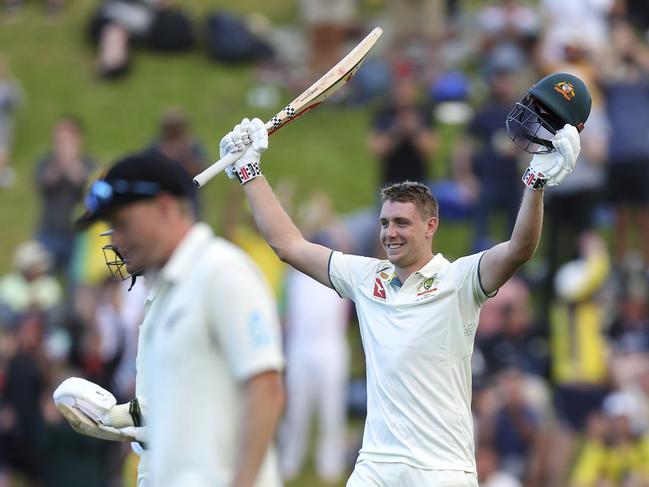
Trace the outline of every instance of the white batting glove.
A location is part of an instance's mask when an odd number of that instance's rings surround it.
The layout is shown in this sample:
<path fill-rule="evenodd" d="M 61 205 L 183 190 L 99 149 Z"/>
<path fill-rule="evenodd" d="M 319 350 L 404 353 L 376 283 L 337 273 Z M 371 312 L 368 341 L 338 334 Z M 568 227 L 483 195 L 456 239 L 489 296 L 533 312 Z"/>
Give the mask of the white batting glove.
<path fill-rule="evenodd" d="M 53 393 L 53 399 L 58 410 L 66 419 L 74 430 L 82 434 L 106 440 L 117 441 L 136 441 L 144 443 L 146 428 L 141 426 L 141 419 L 137 421 L 138 426 L 132 426 L 134 421 L 130 418 L 136 413 L 139 415 L 139 407 L 136 400 L 116 407 L 116 400 L 110 392 L 91 382 L 81 378 L 71 377 L 62 382 Z M 130 424 L 120 428 L 120 424 Z"/>
<path fill-rule="evenodd" d="M 261 175 L 260 164 L 261 155 L 268 147 L 268 134 L 264 123 L 258 118 L 251 120 L 245 118 L 235 128 L 222 139 L 220 145 L 221 157 L 230 152 L 242 152 L 238 160 L 226 169 L 226 173 L 230 179 L 237 179 L 243 184 Z"/>
<path fill-rule="evenodd" d="M 58 401 L 56 405 L 57 410 L 63 415 L 73 429 L 78 433 L 104 440 L 115 441 L 143 441 L 145 427 L 129 427 L 118 429 L 110 426 L 106 426 L 96 422 L 88 416 L 80 409 L 64 401 Z"/>
<path fill-rule="evenodd" d="M 112 426 L 110 419 L 110 411 L 116 404 L 116 399 L 110 392 L 91 382 L 81 378 L 72 377 L 63 381 L 53 393 L 53 399 L 56 404 L 64 404 L 75 408 L 79 410 L 94 422 L 101 425 Z"/>
<path fill-rule="evenodd" d="M 567 175 L 571 173 L 574 169 L 576 161 L 581 149 L 579 135 L 576 128 L 572 125 L 566 124 L 563 128 L 558 131 L 552 139 L 552 143 L 556 150 L 548 153 L 538 153 L 534 155 L 530 164 L 523 176 L 522 180 L 528 187 L 534 190 L 538 190 L 542 188 L 546 185 L 551 186 L 556 186 L 560 184 Z"/>

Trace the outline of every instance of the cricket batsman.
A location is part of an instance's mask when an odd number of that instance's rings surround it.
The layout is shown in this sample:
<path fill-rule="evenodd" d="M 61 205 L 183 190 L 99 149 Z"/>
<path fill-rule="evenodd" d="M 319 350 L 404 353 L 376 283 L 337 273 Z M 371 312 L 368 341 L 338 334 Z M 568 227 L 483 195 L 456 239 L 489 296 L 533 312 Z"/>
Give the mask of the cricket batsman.
<path fill-rule="evenodd" d="M 426 186 L 416 182 L 400 182 L 381 189 L 380 238 L 387 260 L 344 254 L 305 240 L 277 200 L 261 171 L 260 158 L 268 146 L 268 134 L 262 121 L 245 119 L 220 141 L 221 156 L 235 152 L 240 158 L 227 169 L 228 176 L 240 182 L 251 206 L 258 229 L 282 260 L 355 302 L 366 359 L 368 401 L 363 443 L 347 487 L 385 486 L 414 487 L 477 487 L 474 436 L 471 409 L 471 358 L 481 305 L 534 256 L 542 231 L 544 186 L 558 186 L 573 170 L 580 148 L 579 135 L 590 113 L 591 99 L 588 89 L 580 79 L 567 73 L 556 73 L 539 80 L 512 109 L 505 122 L 512 141 L 533 156 L 521 180 L 526 187 L 511 238 L 483 252 L 449 261 L 441 253 L 432 253 L 432 241 L 439 227 L 438 203 Z"/>

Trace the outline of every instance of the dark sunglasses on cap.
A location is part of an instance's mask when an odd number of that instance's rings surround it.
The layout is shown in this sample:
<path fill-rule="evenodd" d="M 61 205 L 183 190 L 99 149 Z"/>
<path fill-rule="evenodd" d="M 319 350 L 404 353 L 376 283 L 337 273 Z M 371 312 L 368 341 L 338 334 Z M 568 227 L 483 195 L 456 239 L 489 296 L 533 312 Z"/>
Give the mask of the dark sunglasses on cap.
<path fill-rule="evenodd" d="M 89 211 L 93 213 L 113 203 L 117 197 L 124 196 L 152 197 L 158 194 L 162 188 L 160 184 L 148 181 L 130 181 L 117 179 L 108 181 L 104 180 L 98 180 L 93 183 L 84 199 L 84 204 Z"/>

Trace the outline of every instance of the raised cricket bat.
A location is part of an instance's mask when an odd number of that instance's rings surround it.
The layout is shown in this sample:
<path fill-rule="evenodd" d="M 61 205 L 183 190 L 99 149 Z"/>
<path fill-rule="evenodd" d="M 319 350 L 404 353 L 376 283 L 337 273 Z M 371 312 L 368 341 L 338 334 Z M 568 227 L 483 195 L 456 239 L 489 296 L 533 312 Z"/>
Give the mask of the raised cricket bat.
<path fill-rule="evenodd" d="M 318 80 L 272 118 L 265 125 L 270 136 L 285 125 L 313 108 L 331 96 L 355 74 L 371 49 L 383 32 L 380 27 L 376 27 L 350 52 L 331 69 Z M 196 187 L 202 187 L 210 180 L 232 163 L 236 161 L 241 153 L 229 153 L 196 176 L 193 180 Z"/>

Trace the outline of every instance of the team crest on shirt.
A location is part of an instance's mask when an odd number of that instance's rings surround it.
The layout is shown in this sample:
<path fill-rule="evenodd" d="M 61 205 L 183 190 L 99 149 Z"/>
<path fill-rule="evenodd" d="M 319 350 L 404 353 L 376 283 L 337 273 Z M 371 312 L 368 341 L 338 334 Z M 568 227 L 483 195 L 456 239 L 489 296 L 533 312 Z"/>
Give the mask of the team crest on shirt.
<path fill-rule="evenodd" d="M 437 290 L 438 280 L 437 272 L 430 277 L 424 280 L 419 284 L 416 290 L 416 294 L 415 301 L 420 301 L 426 299 L 433 296 Z"/>

